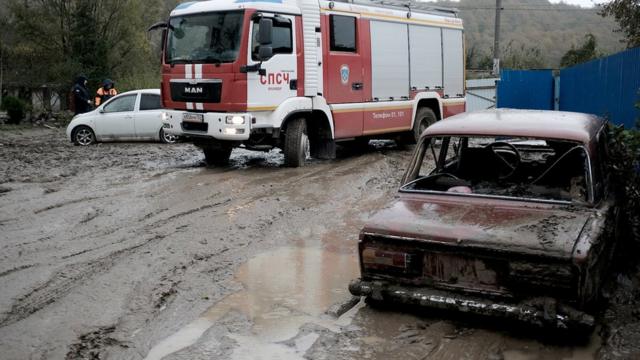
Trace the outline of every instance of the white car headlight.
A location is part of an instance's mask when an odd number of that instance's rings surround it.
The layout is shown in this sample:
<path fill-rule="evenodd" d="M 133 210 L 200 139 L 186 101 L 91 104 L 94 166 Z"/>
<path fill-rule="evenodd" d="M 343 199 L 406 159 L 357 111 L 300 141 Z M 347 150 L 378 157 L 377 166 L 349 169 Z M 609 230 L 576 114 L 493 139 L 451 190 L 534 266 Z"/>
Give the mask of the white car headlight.
<path fill-rule="evenodd" d="M 164 122 L 168 120 L 168 114 L 166 112 L 162 112 L 161 115 L 161 120 Z"/>
<path fill-rule="evenodd" d="M 241 116 L 235 115 L 230 115 L 226 117 L 226 123 L 228 124 L 239 125 L 243 125 L 245 122 L 245 118 Z"/>

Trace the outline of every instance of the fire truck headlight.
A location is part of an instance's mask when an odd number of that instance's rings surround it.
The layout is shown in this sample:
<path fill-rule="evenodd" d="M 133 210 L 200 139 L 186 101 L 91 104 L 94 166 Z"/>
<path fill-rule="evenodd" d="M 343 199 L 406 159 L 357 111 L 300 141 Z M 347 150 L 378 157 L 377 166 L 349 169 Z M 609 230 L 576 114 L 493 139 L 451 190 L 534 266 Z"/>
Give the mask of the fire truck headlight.
<path fill-rule="evenodd" d="M 226 123 L 228 124 L 239 125 L 243 125 L 245 122 L 245 118 L 241 116 L 235 115 L 233 116 L 227 116 L 226 119 Z"/>

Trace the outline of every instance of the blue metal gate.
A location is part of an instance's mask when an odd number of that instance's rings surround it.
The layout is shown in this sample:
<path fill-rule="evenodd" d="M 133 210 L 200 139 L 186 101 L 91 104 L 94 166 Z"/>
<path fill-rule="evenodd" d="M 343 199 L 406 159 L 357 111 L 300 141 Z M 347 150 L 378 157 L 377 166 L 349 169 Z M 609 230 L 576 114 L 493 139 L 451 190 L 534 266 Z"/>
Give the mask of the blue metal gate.
<path fill-rule="evenodd" d="M 640 101 L 639 91 L 640 87 L 640 48 L 635 48 L 607 57 L 564 69 L 560 73 L 560 110 L 581 112 L 594 114 L 606 117 L 612 122 L 618 124 L 624 124 L 626 128 L 634 127 L 636 119 L 640 118 L 640 112 L 634 105 Z"/>
<path fill-rule="evenodd" d="M 640 116 L 640 110 L 635 106 L 640 100 L 640 48 L 635 48 L 608 57 L 602 58 L 561 70 L 559 80 L 554 82 L 552 70 L 504 70 L 501 75 L 501 79 L 498 84 L 498 95 L 497 108 L 512 108 L 550 110 L 554 109 L 554 92 L 558 98 L 559 104 L 556 108 L 562 111 L 569 111 L 589 113 L 605 117 L 614 124 L 622 124 L 629 128 L 633 127 Z"/>
<path fill-rule="evenodd" d="M 553 109 L 554 79 L 552 70 L 503 70 L 501 73 L 501 78 L 498 85 L 497 98 L 497 107 L 502 108 L 535 109 L 540 110 L 546 110 Z"/>

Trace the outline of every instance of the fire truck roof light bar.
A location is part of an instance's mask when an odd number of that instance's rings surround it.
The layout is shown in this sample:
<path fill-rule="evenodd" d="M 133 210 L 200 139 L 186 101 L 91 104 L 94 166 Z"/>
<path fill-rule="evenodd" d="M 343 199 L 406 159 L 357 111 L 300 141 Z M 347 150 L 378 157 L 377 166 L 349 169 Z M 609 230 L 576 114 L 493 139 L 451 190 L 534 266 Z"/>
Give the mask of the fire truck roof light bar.
<path fill-rule="evenodd" d="M 419 10 L 436 14 L 443 15 L 443 14 L 458 18 L 459 10 L 455 8 L 439 7 L 426 4 L 424 2 L 407 0 L 333 0 L 339 2 L 350 3 L 362 5 L 374 5 L 405 10 Z"/>

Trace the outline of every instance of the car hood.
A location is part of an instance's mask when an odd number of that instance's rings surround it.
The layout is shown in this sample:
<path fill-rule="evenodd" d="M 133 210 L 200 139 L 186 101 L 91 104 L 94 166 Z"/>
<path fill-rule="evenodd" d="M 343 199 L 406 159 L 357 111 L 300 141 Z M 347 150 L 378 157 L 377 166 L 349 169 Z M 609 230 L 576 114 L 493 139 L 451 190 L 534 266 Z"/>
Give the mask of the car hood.
<path fill-rule="evenodd" d="M 79 114 L 74 116 L 74 119 L 78 118 L 78 119 L 91 117 L 94 116 L 99 113 L 98 109 L 94 109 L 85 113 Z"/>
<path fill-rule="evenodd" d="M 87 125 L 93 128 L 93 122 L 99 112 L 96 108 L 94 110 L 81 114 L 75 115 L 67 126 L 66 131 L 67 137 L 70 137 L 73 130 L 76 126 L 81 125 Z"/>
<path fill-rule="evenodd" d="M 390 205 L 377 213 L 368 221 L 363 230 L 366 233 L 404 237 L 424 241 L 455 244 L 457 246 L 541 255 L 560 258 L 570 258 L 576 243 L 587 221 L 595 215 L 595 210 L 589 208 L 533 202 L 503 200 L 461 196 L 411 194 L 401 193 Z"/>

